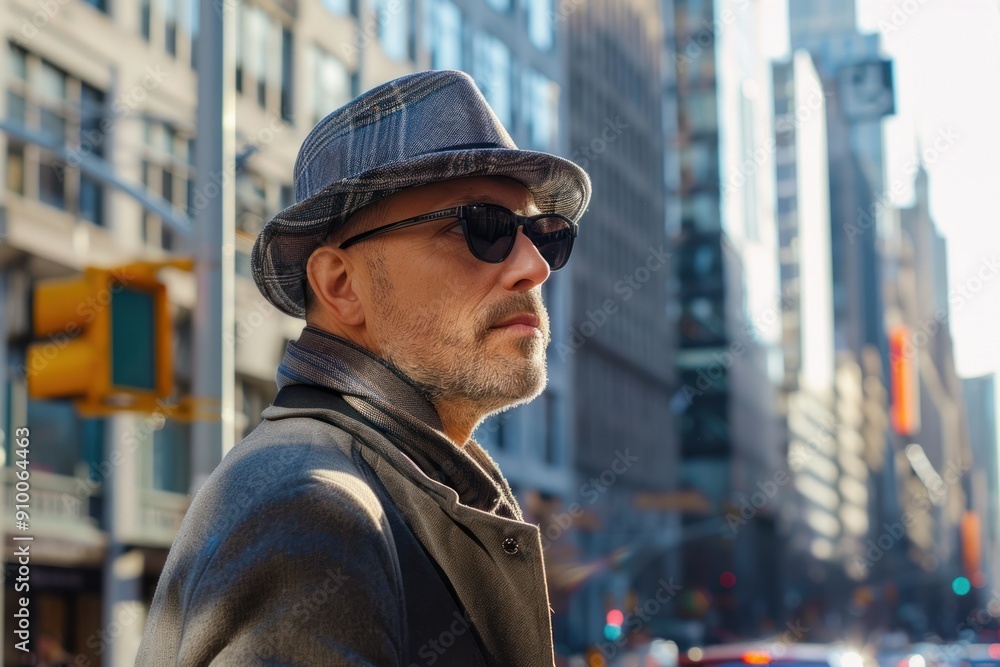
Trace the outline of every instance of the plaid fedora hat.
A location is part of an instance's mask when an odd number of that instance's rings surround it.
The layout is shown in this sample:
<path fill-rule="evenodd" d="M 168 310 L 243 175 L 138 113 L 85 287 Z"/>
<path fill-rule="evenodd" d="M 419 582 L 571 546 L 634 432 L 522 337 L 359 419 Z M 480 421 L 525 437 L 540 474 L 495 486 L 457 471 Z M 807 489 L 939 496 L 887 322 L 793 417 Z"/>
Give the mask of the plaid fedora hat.
<path fill-rule="evenodd" d="M 268 301 L 284 312 L 303 319 L 307 260 L 315 248 L 359 209 L 400 190 L 442 180 L 473 176 L 506 176 L 521 182 L 532 194 L 539 209 L 578 220 L 590 202 L 591 188 L 588 176 L 577 164 L 552 154 L 518 149 L 468 74 L 457 70 L 424 71 L 398 78 L 370 90 L 328 115 L 311 131 L 302 144 L 294 168 L 295 204 L 276 214 L 262 229 L 251 252 L 251 269 L 258 288 Z"/>

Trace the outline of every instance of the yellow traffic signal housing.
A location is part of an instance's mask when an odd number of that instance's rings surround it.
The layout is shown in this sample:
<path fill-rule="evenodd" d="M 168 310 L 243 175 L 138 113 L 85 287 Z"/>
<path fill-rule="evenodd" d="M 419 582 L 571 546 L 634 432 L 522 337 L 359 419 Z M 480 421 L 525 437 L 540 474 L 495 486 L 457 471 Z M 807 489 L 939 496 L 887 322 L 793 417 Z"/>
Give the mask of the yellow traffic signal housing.
<path fill-rule="evenodd" d="M 81 412 L 101 413 L 121 409 L 147 408 L 173 392 L 172 328 L 166 289 L 156 278 L 154 264 L 136 264 L 114 269 L 87 268 L 83 275 L 68 279 L 42 281 L 35 287 L 33 303 L 33 325 L 35 337 L 48 339 L 31 345 L 28 350 L 26 369 L 29 396 L 36 399 L 75 398 Z"/>

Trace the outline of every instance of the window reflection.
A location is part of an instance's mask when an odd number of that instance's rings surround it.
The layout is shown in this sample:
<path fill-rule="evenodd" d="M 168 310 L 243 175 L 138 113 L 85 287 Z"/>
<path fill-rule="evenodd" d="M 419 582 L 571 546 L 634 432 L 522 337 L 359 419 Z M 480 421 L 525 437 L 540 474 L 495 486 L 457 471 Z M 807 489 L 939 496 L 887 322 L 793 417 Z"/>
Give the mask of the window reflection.
<path fill-rule="evenodd" d="M 528 34 L 531 41 L 536 47 L 544 51 L 551 49 L 553 42 L 553 27 L 552 23 L 553 15 L 552 0 L 529 0 L 527 8 Z"/>
<path fill-rule="evenodd" d="M 462 69 L 462 17 L 459 8 L 449 0 L 428 0 L 426 4 L 425 27 L 425 34 L 424 39 L 430 50 L 431 62 L 431 69 Z"/>
<path fill-rule="evenodd" d="M 486 31 L 476 30 L 473 40 L 474 48 L 474 55 L 472 75 L 483 94 L 501 122 L 508 129 L 511 125 L 512 102 L 511 97 L 511 53 L 504 43 Z"/>
<path fill-rule="evenodd" d="M 520 120 L 526 128 L 531 148 L 535 150 L 552 151 L 556 149 L 558 112 L 558 86 L 544 75 L 530 68 L 526 68 L 523 73 L 521 83 Z"/>
<path fill-rule="evenodd" d="M 329 113 L 350 101 L 351 97 L 351 76 L 345 65 L 335 56 L 318 46 L 313 45 L 311 53 L 313 72 L 313 124 L 317 123 Z"/>
<path fill-rule="evenodd" d="M 388 57 L 397 61 L 406 59 L 409 54 L 409 3 L 398 0 L 371 0 L 373 9 L 376 15 L 378 39 L 383 50 Z"/>

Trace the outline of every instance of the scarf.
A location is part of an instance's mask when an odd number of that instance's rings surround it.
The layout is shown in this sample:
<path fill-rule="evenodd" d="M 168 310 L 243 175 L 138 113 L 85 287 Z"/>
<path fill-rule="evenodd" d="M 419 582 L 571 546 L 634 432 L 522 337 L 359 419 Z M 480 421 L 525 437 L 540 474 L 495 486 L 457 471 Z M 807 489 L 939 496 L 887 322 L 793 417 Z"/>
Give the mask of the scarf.
<path fill-rule="evenodd" d="M 429 477 L 455 490 L 462 504 L 508 518 L 523 521 L 523 516 L 508 483 L 489 454 L 471 437 L 464 447 L 459 447 L 445 436 L 439 414 L 423 391 L 394 366 L 353 342 L 307 324 L 298 340 L 289 343 L 276 375 L 278 389 L 295 384 L 313 384 L 340 393 L 349 404 L 373 424 Z"/>

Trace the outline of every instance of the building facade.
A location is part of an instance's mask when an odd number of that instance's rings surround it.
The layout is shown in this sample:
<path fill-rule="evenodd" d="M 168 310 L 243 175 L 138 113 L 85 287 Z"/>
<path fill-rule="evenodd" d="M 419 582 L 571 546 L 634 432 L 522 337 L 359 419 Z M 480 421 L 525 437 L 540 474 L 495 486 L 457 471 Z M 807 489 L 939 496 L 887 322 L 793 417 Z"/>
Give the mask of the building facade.
<path fill-rule="evenodd" d="M 142 203 L 154 200 L 192 216 L 204 194 L 195 190 L 196 74 L 193 44 L 198 32 L 197 3 L 174 0 L 117 3 L 72 1 L 53 5 L 53 12 L 16 0 L 0 6 L 0 19 L 10 40 L 3 53 L 4 116 L 12 125 L 0 141 L 5 160 L 2 205 L 0 360 L 5 371 L 0 393 L 5 454 L 4 481 L 8 509 L 13 499 L 12 432 L 25 424 L 32 428 L 33 536 L 31 613 L 37 638 L 57 643 L 81 664 L 131 666 L 160 570 L 190 499 L 193 481 L 190 425 L 156 416 L 125 413 L 102 419 L 81 419 L 68 401 L 34 401 L 26 395 L 25 351 L 31 339 L 31 289 L 38 280 L 75 275 L 88 266 L 117 266 L 136 261 L 162 261 L 191 254 L 190 240 Z M 293 202 L 292 171 L 298 147 L 316 121 L 361 92 L 396 76 L 426 68 L 460 68 L 473 76 L 519 146 L 566 154 L 568 129 L 557 122 L 568 104 L 563 89 L 564 48 L 550 3 L 543 0 L 472 2 L 429 0 L 422 2 L 236 0 L 218 4 L 235 38 L 234 84 L 236 167 L 219 178 L 233 184 L 236 236 L 235 329 L 226 341 L 236 347 L 235 439 L 239 440 L 254 427 L 275 393 L 274 372 L 288 341 L 297 337 L 303 322 L 280 314 L 262 299 L 250 277 L 249 252 L 258 231 L 272 214 Z M 476 436 L 493 452 L 527 508 L 533 488 L 554 496 L 571 490 L 572 396 L 569 367 L 552 363 L 550 389 L 535 402 L 486 425 Z M 191 382 L 192 312 L 198 297 L 192 275 L 169 269 L 161 273 L 169 288 L 174 324 L 174 371 L 179 394 L 189 393 Z M 572 280 L 556 273 L 544 289 L 556 341 L 565 333 Z M 112 174 L 112 185 L 93 178 L 77 157 L 98 157 Z M 14 580 L 7 578 L 5 597 L 13 619 Z M 4 664 L 15 664 L 18 655 L 7 641 Z M 13 531 L 13 511 L 5 513 L 5 532 Z M 15 562 L 11 546 L 4 554 L 8 569 Z"/>
<path fill-rule="evenodd" d="M 968 426 L 969 440 L 975 465 L 970 474 L 970 506 L 977 513 L 982 531 L 980 541 L 980 567 L 985 581 L 983 588 L 989 597 L 997 588 L 1000 575 L 1000 486 L 1000 463 L 998 459 L 997 386 L 995 374 L 962 379 L 962 390 Z M 988 599 L 981 602 L 989 604 Z"/>
<path fill-rule="evenodd" d="M 762 2 L 718 3 L 686 0 L 675 2 L 672 29 L 665 37 L 669 62 L 677 74 L 664 93 L 676 101 L 676 126 L 666 140 L 678 156 L 679 175 L 667 197 L 679 203 L 679 226 L 670 229 L 677 258 L 671 300 L 676 303 L 678 346 L 675 362 L 679 388 L 674 401 L 680 441 L 679 486 L 700 496 L 709 516 L 736 517 L 714 532 L 707 529 L 704 515 L 685 515 L 681 570 L 690 590 L 677 611 L 696 632 L 687 641 L 725 640 L 738 636 L 755 636 L 778 623 L 784 612 L 773 554 L 780 554 L 780 502 L 766 502 L 739 512 L 784 463 L 775 411 L 775 386 L 780 378 L 780 302 L 774 196 L 770 67 L 763 55 L 764 26 L 768 17 Z"/>
<path fill-rule="evenodd" d="M 666 287 L 673 261 L 667 244 L 662 83 L 663 16 L 660 3 L 644 0 L 563 3 L 560 13 L 568 46 L 567 74 L 568 117 L 571 157 L 591 175 L 595 195 L 580 234 L 572 271 L 573 289 L 568 345 L 556 348 L 560 362 L 573 368 L 577 488 L 570 499 L 584 510 L 568 537 L 566 575 L 558 577 L 562 591 L 557 601 L 566 608 L 568 623 L 556 625 L 557 642 L 575 650 L 597 643 L 609 660 L 621 647 L 615 630 L 606 627 L 609 612 L 621 611 L 628 626 L 634 626 L 637 607 L 647 600 L 655 601 L 656 611 L 640 620 L 641 632 L 661 634 L 674 613 L 661 584 L 679 573 L 670 553 L 677 538 L 677 519 L 665 504 L 676 483 L 674 422 L 669 410 L 674 374 L 670 362 L 675 338 L 668 323 Z"/>

